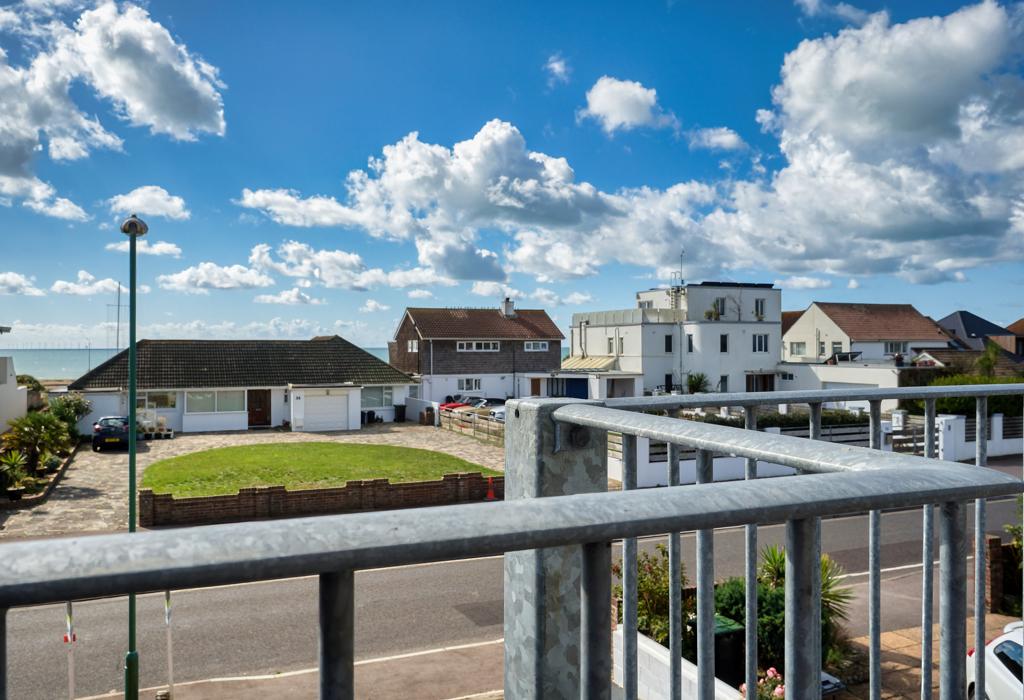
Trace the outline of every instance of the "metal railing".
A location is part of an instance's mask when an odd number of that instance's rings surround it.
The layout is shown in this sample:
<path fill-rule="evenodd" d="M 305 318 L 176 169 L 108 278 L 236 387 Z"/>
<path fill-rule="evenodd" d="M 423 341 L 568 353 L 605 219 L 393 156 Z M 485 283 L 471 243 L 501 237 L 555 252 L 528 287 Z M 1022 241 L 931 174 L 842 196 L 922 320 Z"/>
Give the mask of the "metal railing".
<path fill-rule="evenodd" d="M 671 533 L 673 647 L 682 623 L 679 591 L 680 531 L 698 531 L 697 603 L 699 699 L 713 698 L 714 666 L 713 624 L 714 528 L 746 525 L 747 581 L 755 580 L 757 525 L 786 523 L 786 640 L 787 698 L 820 698 L 820 517 L 871 511 L 871 682 L 874 697 L 880 689 L 878 511 L 924 505 L 925 647 L 928 674 L 922 676 L 922 697 L 931 695 L 931 506 L 940 505 L 940 679 L 943 698 L 963 697 L 966 648 L 965 502 L 975 498 L 984 545 L 984 499 L 1024 492 L 1024 483 L 1000 473 L 929 459 L 754 431 L 756 406 L 773 403 L 809 403 L 811 438 L 820 437 L 820 404 L 854 395 L 871 401 L 872 447 L 879 447 L 882 398 L 924 398 L 927 420 L 935 422 L 935 400 L 946 395 L 979 396 L 978 421 L 987 419 L 986 396 L 1024 393 L 1024 384 L 868 392 L 789 392 L 612 399 L 603 403 L 566 400 L 521 400 L 508 403 L 506 498 L 505 502 L 308 518 L 54 540 L 0 544 L 0 698 L 7 698 L 6 611 L 12 607 L 311 575 L 319 575 L 320 698 L 353 698 L 354 574 L 357 570 L 505 553 L 505 690 L 507 698 L 609 698 L 611 681 L 611 542 L 624 540 L 625 696 L 637 697 L 636 628 L 636 537 Z M 682 449 L 698 450 L 698 485 L 629 491 L 635 483 L 635 441 L 642 436 L 670 444 L 670 483 L 678 483 L 678 458 Z M 748 430 L 681 420 L 638 412 L 694 405 L 738 405 L 746 408 Z M 606 434 L 610 429 L 623 434 L 624 492 L 597 493 L 606 487 Z M 747 458 L 747 481 L 712 483 L 714 454 L 729 454 Z M 756 673 L 756 592 L 747 587 L 747 678 Z M 797 468 L 801 475 L 755 481 L 757 459 Z M 976 589 L 976 641 L 984 645 L 984 590 Z M 679 698 L 679 662 L 674 660 L 672 691 Z M 984 668 L 976 677 L 983 698 Z M 978 464 L 985 464 L 984 447 L 979 447 Z M 984 566 L 984 548 L 974 562 Z"/>

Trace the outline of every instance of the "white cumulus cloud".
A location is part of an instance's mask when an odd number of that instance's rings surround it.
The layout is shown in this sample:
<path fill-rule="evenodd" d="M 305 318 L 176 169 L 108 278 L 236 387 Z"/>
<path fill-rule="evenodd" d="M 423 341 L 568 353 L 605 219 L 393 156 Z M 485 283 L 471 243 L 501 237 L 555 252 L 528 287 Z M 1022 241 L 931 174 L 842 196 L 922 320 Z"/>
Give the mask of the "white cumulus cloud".
<path fill-rule="evenodd" d="M 413 289 L 408 292 L 408 297 L 411 299 L 429 299 L 434 297 L 434 293 L 429 290 L 423 289 Z"/>
<path fill-rule="evenodd" d="M 176 258 L 180 257 L 182 252 L 181 248 L 176 244 L 165 241 L 157 241 L 151 242 L 144 238 L 137 240 L 136 247 L 136 251 L 138 255 L 168 256 Z M 130 246 L 130 241 L 126 238 L 118 242 L 107 244 L 104 249 L 119 252 L 129 252 Z"/>
<path fill-rule="evenodd" d="M 0 294 L 9 295 L 40 296 L 44 296 L 45 292 L 35 286 L 35 280 L 19 273 L 9 271 L 7 272 L 0 272 Z"/>
<path fill-rule="evenodd" d="M 157 216 L 179 221 L 190 219 L 190 213 L 182 197 L 173 195 L 160 186 L 149 185 L 139 187 L 127 193 L 114 196 L 108 201 L 112 214 L 134 214 Z"/>
<path fill-rule="evenodd" d="M 555 53 L 549 57 L 544 66 L 544 68 L 548 76 L 547 83 L 549 88 L 553 88 L 559 84 L 567 84 L 570 79 L 571 68 L 565 58 L 560 53 Z"/>
<path fill-rule="evenodd" d="M 586 94 L 587 106 L 579 110 L 577 114 L 578 119 L 592 118 L 598 121 L 606 134 L 611 135 L 618 130 L 631 130 L 638 127 L 669 128 L 678 128 L 678 119 L 669 111 L 665 111 L 659 106 L 655 89 L 646 87 L 637 81 L 622 80 L 605 75 L 599 78 Z"/>
<path fill-rule="evenodd" d="M 289 290 L 283 290 L 277 294 L 269 294 L 257 295 L 254 299 L 255 303 L 268 304 L 291 305 L 318 305 L 326 303 L 323 299 L 315 298 L 296 287 Z"/>
<path fill-rule="evenodd" d="M 831 3 L 826 0 L 794 0 L 797 6 L 803 14 L 809 17 L 835 17 L 854 24 L 862 24 L 870 17 L 869 13 L 846 2 L 839 2 Z"/>
<path fill-rule="evenodd" d="M 211 262 L 203 262 L 172 274 L 160 275 L 157 280 L 160 287 L 164 289 L 195 294 L 208 294 L 211 289 L 219 290 L 248 289 L 267 287 L 274 285 L 273 279 L 261 271 L 240 265 L 221 266 Z"/>
<path fill-rule="evenodd" d="M 52 285 L 50 291 L 57 294 L 84 296 L 91 296 L 99 294 L 116 294 L 119 290 L 126 293 L 128 289 L 111 278 L 99 279 L 85 270 L 79 270 L 75 282 L 59 280 Z M 140 287 L 140 291 L 144 292 L 149 290 Z"/>
<path fill-rule="evenodd" d="M 830 280 L 806 276 L 792 276 L 787 278 L 775 280 L 775 285 L 785 289 L 792 289 L 796 290 L 803 289 L 822 289 L 831 287 L 832 283 Z"/>
<path fill-rule="evenodd" d="M 688 132 L 687 137 L 691 148 L 696 148 L 714 150 L 740 150 L 747 146 L 738 133 L 727 127 L 715 127 L 698 129 Z"/>
<path fill-rule="evenodd" d="M 363 306 L 358 310 L 362 313 L 370 313 L 386 311 L 390 309 L 390 306 L 377 301 L 373 299 L 367 299 Z"/>

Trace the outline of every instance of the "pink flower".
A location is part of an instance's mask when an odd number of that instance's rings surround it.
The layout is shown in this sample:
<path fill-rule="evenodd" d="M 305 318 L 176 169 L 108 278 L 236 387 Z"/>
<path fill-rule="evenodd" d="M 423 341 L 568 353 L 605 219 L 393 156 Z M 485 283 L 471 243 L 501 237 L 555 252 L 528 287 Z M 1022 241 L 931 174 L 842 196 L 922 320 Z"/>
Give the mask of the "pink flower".
<path fill-rule="evenodd" d="M 746 696 L 746 684 L 744 683 L 739 687 L 739 691 L 742 695 Z"/>
<path fill-rule="evenodd" d="M 773 696 L 781 698 L 785 696 L 785 690 L 784 686 L 780 685 L 775 688 L 773 692 Z"/>
<path fill-rule="evenodd" d="M 771 667 L 767 669 L 766 676 L 768 678 L 774 678 L 778 676 L 779 675 L 777 671 L 774 667 Z"/>

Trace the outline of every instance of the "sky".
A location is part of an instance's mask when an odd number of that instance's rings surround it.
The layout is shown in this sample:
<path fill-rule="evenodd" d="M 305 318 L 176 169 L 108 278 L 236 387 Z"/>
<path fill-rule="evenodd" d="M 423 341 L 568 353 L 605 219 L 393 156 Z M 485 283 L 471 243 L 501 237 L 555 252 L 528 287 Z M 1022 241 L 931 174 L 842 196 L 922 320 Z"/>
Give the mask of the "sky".
<path fill-rule="evenodd" d="M 813 300 L 912 304 L 935 319 L 964 307 L 1002 325 L 1024 316 L 1024 87 L 1021 71 L 1024 7 L 993 2 L 793 2 L 477 3 L 84 2 L 77 0 L 28 0 L 0 5 L 0 325 L 15 326 L 2 345 L 109 346 L 119 287 L 128 284 L 127 238 L 117 230 L 123 217 L 136 212 L 150 227 L 139 245 L 139 336 L 154 338 L 301 338 L 336 332 L 365 347 L 385 344 L 406 306 L 495 306 L 507 293 L 522 307 L 544 307 L 564 329 L 573 312 L 633 307 L 635 291 L 683 280 L 772 281 L 783 289 L 783 308 L 803 309 Z"/>

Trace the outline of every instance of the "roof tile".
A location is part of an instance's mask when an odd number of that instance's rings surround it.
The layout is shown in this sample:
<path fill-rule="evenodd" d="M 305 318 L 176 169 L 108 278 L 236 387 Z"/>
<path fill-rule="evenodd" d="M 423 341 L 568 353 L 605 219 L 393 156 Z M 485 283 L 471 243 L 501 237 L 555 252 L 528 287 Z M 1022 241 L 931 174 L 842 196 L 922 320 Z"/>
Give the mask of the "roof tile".
<path fill-rule="evenodd" d="M 923 315 L 910 304 L 876 304 L 813 302 L 855 342 L 884 341 L 948 341 L 948 337 L 936 323 Z"/>
<path fill-rule="evenodd" d="M 411 317 L 422 338 L 447 339 L 529 339 L 562 340 L 564 336 L 545 311 L 538 309 L 517 309 L 514 316 L 505 316 L 499 309 L 491 308 L 407 308 L 407 312 Z"/>

